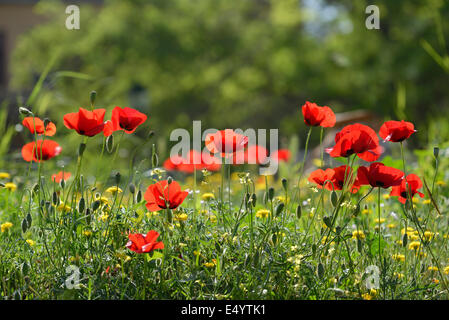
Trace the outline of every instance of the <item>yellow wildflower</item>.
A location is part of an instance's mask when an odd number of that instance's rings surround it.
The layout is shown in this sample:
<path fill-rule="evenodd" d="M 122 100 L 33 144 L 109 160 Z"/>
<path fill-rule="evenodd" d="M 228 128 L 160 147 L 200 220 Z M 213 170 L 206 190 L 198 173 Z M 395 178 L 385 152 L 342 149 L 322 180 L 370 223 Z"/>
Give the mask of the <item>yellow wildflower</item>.
<path fill-rule="evenodd" d="M 186 221 L 188 219 L 188 215 L 184 213 L 180 213 L 182 214 L 175 214 L 173 218 L 174 221 Z"/>
<path fill-rule="evenodd" d="M 434 232 L 429 231 L 425 231 L 424 233 L 424 237 L 427 241 L 431 241 L 433 238 L 435 234 L 434 233 Z"/>
<path fill-rule="evenodd" d="M 214 215 L 210 215 L 209 218 L 209 220 L 213 223 L 217 222 L 217 217 Z"/>
<path fill-rule="evenodd" d="M 419 241 L 412 241 L 409 245 L 409 249 L 412 250 L 418 250 L 420 248 L 421 244 Z"/>
<path fill-rule="evenodd" d="M 440 181 L 436 181 L 436 184 L 440 186 L 446 186 L 446 185 L 445 181 L 439 180 Z"/>
<path fill-rule="evenodd" d="M 424 204 L 430 204 L 431 202 L 431 200 L 430 199 L 426 199 L 421 202 Z"/>
<path fill-rule="evenodd" d="M 256 217 L 261 218 L 267 218 L 270 214 L 270 210 L 265 209 L 261 209 L 256 212 Z"/>
<path fill-rule="evenodd" d="M 385 194 L 382 196 L 384 200 L 385 198 L 386 200 L 390 198 L 390 195 L 389 194 Z"/>
<path fill-rule="evenodd" d="M 446 266 L 443 270 L 444 274 L 449 274 L 449 266 Z"/>
<path fill-rule="evenodd" d="M 89 237 L 93 234 L 92 233 L 90 230 L 86 230 L 83 232 L 84 236 Z"/>
<path fill-rule="evenodd" d="M 365 235 L 363 231 L 361 230 L 357 230 L 353 231 L 352 235 L 352 239 L 357 239 L 361 240 L 365 239 Z"/>
<path fill-rule="evenodd" d="M 58 210 L 63 212 L 67 212 L 71 211 L 71 207 L 67 205 L 65 205 L 62 201 L 58 206 L 57 208 Z"/>
<path fill-rule="evenodd" d="M 379 223 L 381 224 L 385 222 L 385 218 L 382 218 L 378 219 L 378 218 L 374 220 L 376 224 L 380 224 Z"/>
<path fill-rule="evenodd" d="M 10 179 L 10 174 L 5 172 L 0 172 L 0 179 Z"/>
<path fill-rule="evenodd" d="M 2 224 L 1 223 L 0 229 L 1 227 L 1 232 L 4 232 L 10 229 L 11 227 L 12 229 L 13 224 L 10 222 L 6 222 Z"/>
<path fill-rule="evenodd" d="M 215 199 L 215 197 L 213 193 L 204 193 L 201 198 L 203 198 L 201 199 L 207 201 Z"/>
<path fill-rule="evenodd" d="M 367 209 L 363 209 L 362 212 L 362 214 L 369 214 L 369 210 Z"/>
<path fill-rule="evenodd" d="M 396 272 L 394 272 L 394 276 L 399 279 L 403 278 L 404 276 L 404 274 Z"/>
<path fill-rule="evenodd" d="M 5 187 L 3 187 L 10 191 L 15 191 L 17 189 L 17 185 L 11 182 L 7 183 L 5 183 Z"/>
<path fill-rule="evenodd" d="M 105 192 L 110 193 L 113 195 L 118 194 L 116 193 L 121 193 L 123 192 L 122 189 L 117 186 L 111 186 L 113 187 L 109 187 Z"/>
<path fill-rule="evenodd" d="M 97 218 L 101 221 L 106 222 L 108 220 L 109 216 L 107 213 L 104 213 L 102 214 Z"/>
<path fill-rule="evenodd" d="M 429 266 L 428 269 L 430 271 L 438 271 L 438 267 L 434 266 Z"/>
<path fill-rule="evenodd" d="M 405 255 L 401 254 L 393 254 L 392 257 L 393 260 L 397 261 L 401 261 L 401 262 L 405 261 Z"/>
<path fill-rule="evenodd" d="M 412 200 L 413 203 L 419 203 L 420 201 L 418 197 L 414 197 Z"/>
<path fill-rule="evenodd" d="M 31 240 L 32 239 L 27 239 L 26 241 L 30 246 L 34 246 L 35 245 L 35 241 Z"/>
<path fill-rule="evenodd" d="M 389 224 L 388 223 L 387 228 L 392 229 L 396 227 L 396 225 L 394 224 Z"/>

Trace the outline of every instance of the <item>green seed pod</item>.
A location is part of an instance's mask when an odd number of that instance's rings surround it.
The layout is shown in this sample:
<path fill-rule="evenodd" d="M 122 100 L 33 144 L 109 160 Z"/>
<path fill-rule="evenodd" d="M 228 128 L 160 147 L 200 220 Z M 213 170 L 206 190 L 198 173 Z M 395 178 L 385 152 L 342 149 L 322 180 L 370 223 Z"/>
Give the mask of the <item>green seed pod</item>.
<path fill-rule="evenodd" d="M 323 278 L 325 270 L 323 264 L 320 262 L 317 267 L 317 274 L 320 279 Z"/>
<path fill-rule="evenodd" d="M 334 208 L 337 206 L 338 202 L 338 196 L 336 192 L 334 191 L 332 191 L 331 194 L 331 202 Z"/>
<path fill-rule="evenodd" d="M 315 245 L 317 244 L 313 243 L 312 246 L 311 250 L 312 248 L 312 254 L 315 255 L 317 246 Z"/>
<path fill-rule="evenodd" d="M 95 212 L 100 206 L 101 205 L 101 201 L 99 200 L 97 200 L 93 202 L 91 206 L 92 210 L 93 211 Z"/>
<path fill-rule="evenodd" d="M 282 212 L 285 206 L 286 205 L 282 202 L 281 202 L 276 206 L 275 211 L 275 216 L 279 216 Z"/>
<path fill-rule="evenodd" d="M 28 228 L 28 224 L 26 219 L 23 219 L 21 223 L 22 232 L 24 233 L 26 232 Z"/>
<path fill-rule="evenodd" d="M 24 107 L 19 107 L 19 113 L 25 116 L 32 116 L 33 114 L 30 110 Z"/>
<path fill-rule="evenodd" d="M 85 205 L 85 201 L 84 197 L 81 197 L 78 204 L 78 211 L 79 213 L 83 213 L 84 212 L 86 207 Z"/>
<path fill-rule="evenodd" d="M 86 211 L 86 223 L 89 225 L 91 222 L 91 212 L 90 208 L 87 208 Z"/>
<path fill-rule="evenodd" d="M 263 201 L 263 202 L 266 206 L 268 199 L 268 197 L 267 192 L 264 192 Z"/>
<path fill-rule="evenodd" d="M 288 186 L 288 182 L 286 178 L 283 178 L 282 181 L 282 185 L 285 191 L 287 191 Z"/>
<path fill-rule="evenodd" d="M 112 134 L 106 138 L 106 149 L 109 154 L 112 153 L 114 145 L 114 138 Z"/>
<path fill-rule="evenodd" d="M 273 200 L 275 191 L 273 187 L 270 187 L 268 190 L 268 198 L 271 202 Z"/>
<path fill-rule="evenodd" d="M 298 205 L 296 209 L 296 216 L 299 220 L 301 217 L 302 213 L 302 209 L 301 205 Z"/>
<path fill-rule="evenodd" d="M 434 147 L 433 153 L 436 160 L 437 159 L 439 158 L 439 147 Z"/>
<path fill-rule="evenodd" d="M 80 156 L 80 158 L 83 154 L 86 148 L 86 144 L 85 143 L 82 143 L 79 145 L 78 154 Z"/>
<path fill-rule="evenodd" d="M 96 105 L 95 104 L 96 96 L 97 95 L 96 91 L 91 91 L 90 96 L 91 107 L 92 106 Z"/>
<path fill-rule="evenodd" d="M 139 203 L 142 201 L 142 194 L 141 190 L 139 190 L 136 197 L 136 202 Z"/>
<path fill-rule="evenodd" d="M 63 179 L 60 181 L 60 185 L 62 189 L 64 189 L 66 185 L 66 183 L 64 179 Z"/>
<path fill-rule="evenodd" d="M 169 176 L 167 179 L 167 184 L 169 185 L 173 182 L 173 178 Z"/>
<path fill-rule="evenodd" d="M 402 246 L 405 247 L 407 246 L 408 240 L 408 236 L 406 232 L 405 232 L 402 239 Z"/>
<path fill-rule="evenodd" d="M 132 183 L 130 183 L 129 186 L 129 190 L 131 194 L 135 194 L 136 190 L 136 188 L 134 184 Z"/>
<path fill-rule="evenodd" d="M 153 144 L 152 147 L 152 167 L 154 168 L 158 166 L 158 157 L 157 157 L 155 144 Z"/>
<path fill-rule="evenodd" d="M 52 195 L 52 202 L 55 206 L 56 205 L 59 203 L 59 198 L 57 193 L 56 192 L 55 190 Z"/>

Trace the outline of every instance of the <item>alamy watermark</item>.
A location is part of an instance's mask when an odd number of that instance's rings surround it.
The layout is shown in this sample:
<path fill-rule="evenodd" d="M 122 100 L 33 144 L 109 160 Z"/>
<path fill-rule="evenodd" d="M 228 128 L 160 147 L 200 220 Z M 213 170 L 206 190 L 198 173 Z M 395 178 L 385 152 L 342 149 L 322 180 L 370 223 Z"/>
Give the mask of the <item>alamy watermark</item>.
<path fill-rule="evenodd" d="M 66 19 L 65 24 L 66 28 L 69 30 L 79 30 L 80 28 L 80 8 L 76 5 L 70 5 L 66 7 L 65 13 L 69 15 Z"/>

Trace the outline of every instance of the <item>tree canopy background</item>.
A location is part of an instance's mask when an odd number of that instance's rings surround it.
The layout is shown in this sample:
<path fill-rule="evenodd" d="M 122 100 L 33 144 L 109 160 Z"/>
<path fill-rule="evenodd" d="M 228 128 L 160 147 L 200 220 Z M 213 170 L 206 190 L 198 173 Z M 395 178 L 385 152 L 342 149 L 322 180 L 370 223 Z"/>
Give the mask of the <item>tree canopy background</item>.
<path fill-rule="evenodd" d="M 81 30 L 66 30 L 65 4 L 58 1 L 40 1 L 35 10 L 48 17 L 48 22 L 38 26 L 22 37 L 13 57 L 13 88 L 23 92 L 32 88 L 47 66 L 50 70 L 41 91 L 33 103 L 33 110 L 49 115 L 57 124 L 62 125 L 62 115 L 89 104 L 89 91 L 96 90 L 98 94 L 97 104 L 111 111 L 114 105 L 134 107 L 148 114 L 150 127 L 166 141 L 171 130 L 178 127 L 190 129 L 193 120 L 202 120 L 203 128 L 279 128 L 281 136 L 306 133 L 299 107 L 307 100 L 330 106 L 337 112 L 359 109 L 372 110 L 381 116 L 413 121 L 422 133 L 418 136 L 422 143 L 438 143 L 449 139 L 449 103 L 448 86 L 449 58 L 445 39 L 449 33 L 449 1 L 441 0 L 376 1 L 324 0 L 246 0 L 240 1 L 218 0 L 129 0 L 106 0 L 100 9 L 81 4 Z M 366 7 L 375 3 L 380 9 L 380 30 L 369 30 L 365 27 Z"/>

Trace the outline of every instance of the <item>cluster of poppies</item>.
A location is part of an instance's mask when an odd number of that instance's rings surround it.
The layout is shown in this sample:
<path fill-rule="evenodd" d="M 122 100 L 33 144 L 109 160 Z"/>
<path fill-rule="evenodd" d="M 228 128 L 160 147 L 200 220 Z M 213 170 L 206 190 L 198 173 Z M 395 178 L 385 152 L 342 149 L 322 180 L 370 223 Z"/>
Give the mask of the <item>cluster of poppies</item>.
<path fill-rule="evenodd" d="M 238 133 L 230 128 L 206 135 L 205 144 L 208 151 L 201 153 L 195 150 L 191 150 L 186 157 L 175 155 L 165 160 L 164 164 L 164 168 L 171 171 L 180 171 L 188 174 L 198 170 L 206 169 L 210 171 L 216 171 L 220 169 L 222 161 L 213 155 L 218 155 L 223 158 L 225 163 L 238 164 L 257 164 L 262 165 L 268 163 L 269 158 L 273 161 L 289 161 L 290 157 L 290 151 L 286 149 L 281 149 L 277 150 L 270 155 L 265 147 L 258 145 L 252 145 L 248 146 L 248 137 Z"/>
<path fill-rule="evenodd" d="M 411 174 L 404 178 L 404 174 L 401 170 L 387 166 L 380 162 L 375 162 L 380 156 L 383 149 L 380 145 L 378 136 L 374 130 L 368 126 L 358 123 L 345 126 L 335 135 L 335 146 L 325 150 L 333 158 L 356 156 L 368 162 L 373 162 L 368 166 L 359 166 L 356 176 L 350 166 L 341 166 L 336 168 L 318 169 L 311 173 L 308 180 L 313 183 L 319 188 L 324 188 L 330 190 L 342 190 L 346 181 L 349 190 L 354 193 L 358 191 L 362 185 L 387 189 L 392 187 L 391 196 L 396 196 L 401 203 L 406 203 L 408 192 L 412 198 L 415 194 L 424 197 L 422 193 L 417 190 L 423 186 L 420 178 L 415 174 Z M 302 108 L 305 124 L 313 126 L 331 127 L 335 125 L 335 115 L 328 106 L 320 107 L 313 103 L 307 102 Z M 380 127 L 379 136 L 386 142 L 401 142 L 407 139 L 416 131 L 412 123 L 403 121 L 387 121 Z"/>

